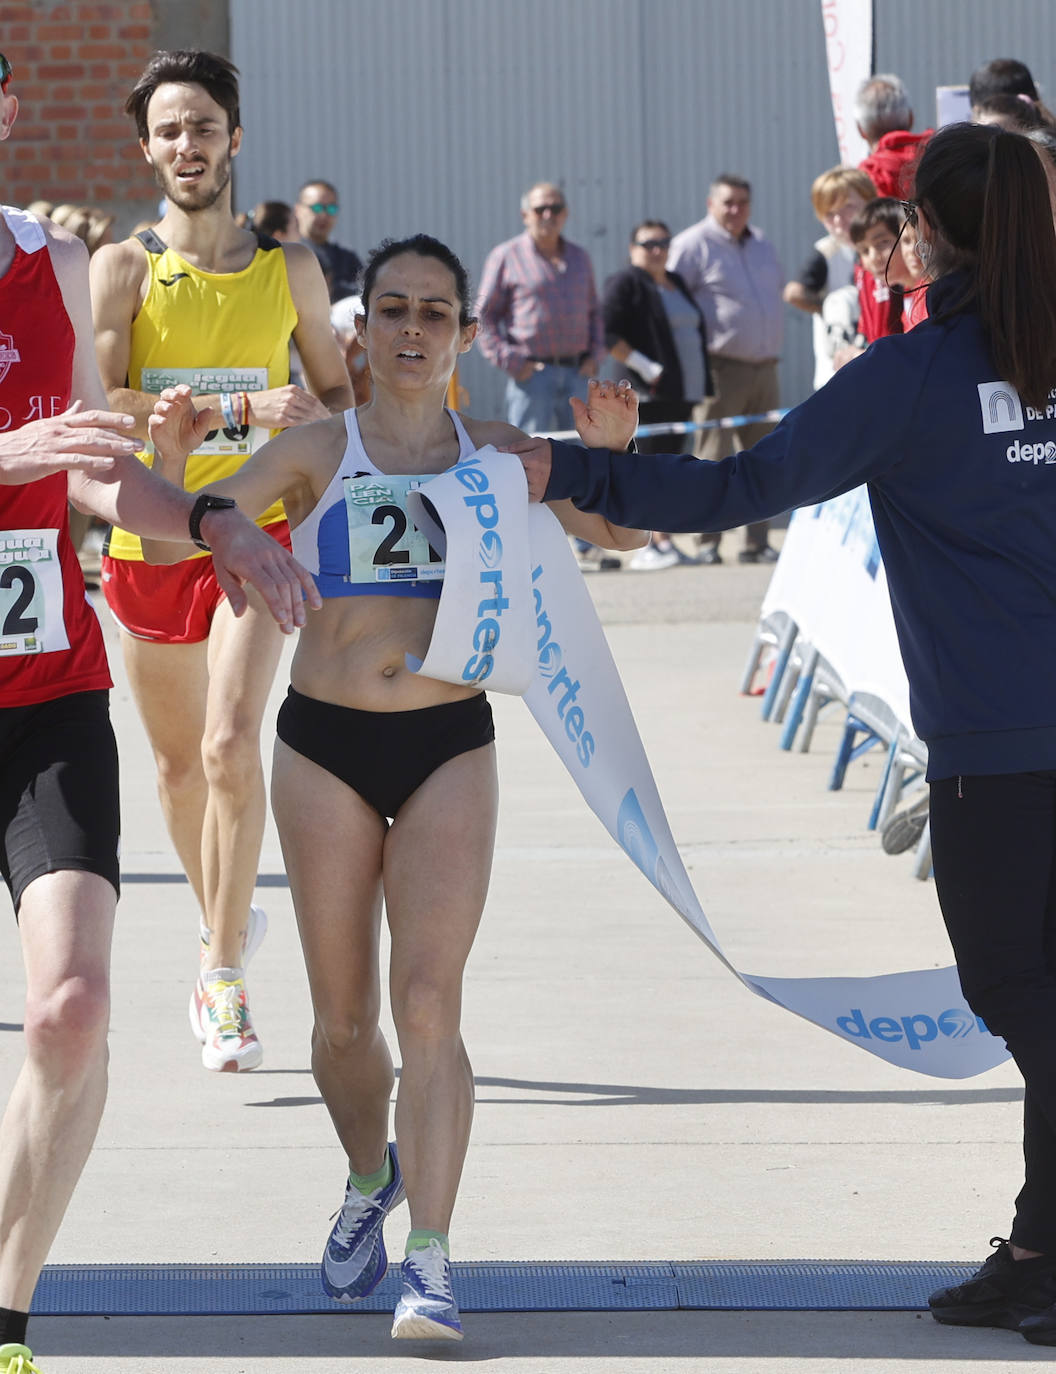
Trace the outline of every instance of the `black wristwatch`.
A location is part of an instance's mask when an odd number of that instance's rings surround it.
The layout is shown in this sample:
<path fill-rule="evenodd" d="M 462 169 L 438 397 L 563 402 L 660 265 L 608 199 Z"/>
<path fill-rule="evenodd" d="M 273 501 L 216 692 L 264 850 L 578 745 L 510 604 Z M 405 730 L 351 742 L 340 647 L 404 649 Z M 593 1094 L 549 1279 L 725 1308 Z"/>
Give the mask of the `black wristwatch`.
<path fill-rule="evenodd" d="M 188 527 L 191 540 L 202 551 L 211 552 L 211 546 L 201 537 L 201 521 L 207 512 L 237 508 L 237 504 L 235 500 L 204 492 L 197 496 L 188 519 Z"/>

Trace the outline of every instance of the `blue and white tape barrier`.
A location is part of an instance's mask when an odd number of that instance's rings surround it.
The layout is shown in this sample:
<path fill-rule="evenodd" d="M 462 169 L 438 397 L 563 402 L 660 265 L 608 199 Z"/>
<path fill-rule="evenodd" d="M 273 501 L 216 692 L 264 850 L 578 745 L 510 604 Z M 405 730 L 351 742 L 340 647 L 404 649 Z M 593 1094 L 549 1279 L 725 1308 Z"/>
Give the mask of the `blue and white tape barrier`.
<path fill-rule="evenodd" d="M 735 429 L 757 423 L 777 423 L 789 413 L 788 408 L 771 410 L 756 414 L 724 417 L 702 421 L 677 421 L 638 425 L 634 437 L 650 437 L 665 434 L 686 434 L 716 429 Z M 576 430 L 545 433 L 539 437 L 563 440 L 570 440 L 582 442 Z"/>
<path fill-rule="evenodd" d="M 965 1005 L 954 967 L 854 978 L 777 978 L 743 973 L 731 965 L 705 915 L 679 856 L 626 695 L 599 621 L 561 525 L 546 506 L 528 504 L 525 476 L 519 459 L 489 447 L 467 457 L 408 497 L 409 514 L 447 563 L 432 639 L 424 661 L 408 658 L 409 666 L 431 678 L 521 695 L 589 805 L 622 850 L 732 974 L 751 991 L 891 1063 L 935 1077 L 965 1079 L 1006 1060 L 1007 1051 Z"/>

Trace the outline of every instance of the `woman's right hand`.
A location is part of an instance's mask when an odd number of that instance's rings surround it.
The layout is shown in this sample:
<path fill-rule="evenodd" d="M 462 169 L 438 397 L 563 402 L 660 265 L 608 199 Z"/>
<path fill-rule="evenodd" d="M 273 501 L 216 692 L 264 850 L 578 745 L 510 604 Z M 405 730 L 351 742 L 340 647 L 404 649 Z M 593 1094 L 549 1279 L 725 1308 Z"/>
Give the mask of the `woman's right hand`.
<path fill-rule="evenodd" d="M 576 397 L 569 398 L 576 428 L 583 442 L 589 447 L 623 451 L 636 432 L 638 421 L 638 398 L 627 380 L 616 382 L 591 379 L 585 404 Z"/>

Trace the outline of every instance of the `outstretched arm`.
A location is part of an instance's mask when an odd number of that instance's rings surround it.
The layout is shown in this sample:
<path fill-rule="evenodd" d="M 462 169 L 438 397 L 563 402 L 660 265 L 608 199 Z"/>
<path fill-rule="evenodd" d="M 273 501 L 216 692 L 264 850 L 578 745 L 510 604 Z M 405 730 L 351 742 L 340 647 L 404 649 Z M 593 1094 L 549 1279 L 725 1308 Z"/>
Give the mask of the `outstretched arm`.
<path fill-rule="evenodd" d="M 588 399 L 585 404 L 573 397 L 571 403 L 578 433 L 590 447 L 624 450 L 637 428 L 638 400 L 629 383 L 591 380 L 588 385 Z M 609 521 L 602 515 L 577 509 L 570 500 L 559 499 L 548 502 L 565 529 L 571 534 L 602 547 L 625 551 L 641 547 L 649 541 L 646 530 Z M 550 446 L 548 441 L 521 435 L 519 431 L 511 430 L 513 436 L 496 440 L 502 450 L 518 454 L 527 474 L 530 500 L 542 501 L 550 471 Z"/>

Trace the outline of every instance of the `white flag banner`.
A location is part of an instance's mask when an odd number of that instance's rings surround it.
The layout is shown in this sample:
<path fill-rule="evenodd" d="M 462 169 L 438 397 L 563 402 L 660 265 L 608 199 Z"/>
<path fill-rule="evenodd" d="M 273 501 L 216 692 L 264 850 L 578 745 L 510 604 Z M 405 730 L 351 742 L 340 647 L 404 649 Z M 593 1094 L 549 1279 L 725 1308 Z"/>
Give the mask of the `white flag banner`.
<path fill-rule="evenodd" d="M 860 978 L 773 978 L 741 973 L 727 958 L 699 903 L 678 852 L 621 681 L 591 599 L 560 524 L 546 506 L 528 505 L 520 461 L 486 448 L 423 485 L 412 519 L 429 519 L 434 548 L 441 528 L 445 537 L 446 573 L 431 644 L 419 670 L 447 682 L 476 684 L 521 695 L 599 821 L 650 882 L 735 976 L 750 990 L 891 1063 L 939 1078 L 965 1078 L 986 1071 L 1007 1058 L 1007 1051 L 965 1005 L 954 967 Z M 527 666 L 513 661 L 527 652 L 523 627 L 527 613 L 531 621 Z"/>
<path fill-rule="evenodd" d="M 778 561 L 761 605 L 762 618 L 779 610 L 794 620 L 803 641 L 817 650 L 837 672 L 848 693 L 867 693 L 883 700 L 906 729 L 912 733 L 908 685 L 899 648 L 883 563 L 875 533 L 867 487 L 863 485 L 828 501 L 793 512 Z"/>
<path fill-rule="evenodd" d="M 840 161 L 842 165 L 856 166 L 868 155 L 868 144 L 858 131 L 855 116 L 855 101 L 858 88 L 872 73 L 873 23 L 873 0 L 822 0 L 822 13 L 830 87 Z"/>

